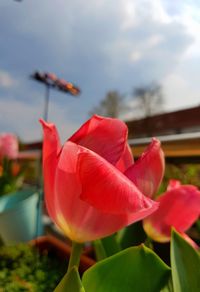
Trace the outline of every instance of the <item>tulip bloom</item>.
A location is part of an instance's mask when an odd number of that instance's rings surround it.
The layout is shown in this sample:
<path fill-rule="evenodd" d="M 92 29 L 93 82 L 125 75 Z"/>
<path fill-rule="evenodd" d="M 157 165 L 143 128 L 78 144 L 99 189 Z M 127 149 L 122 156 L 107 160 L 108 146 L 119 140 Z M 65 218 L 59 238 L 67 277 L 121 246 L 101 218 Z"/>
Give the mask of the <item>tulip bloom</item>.
<path fill-rule="evenodd" d="M 106 118 L 95 115 L 90 119 L 70 138 L 69 138 L 61 148 L 59 137 L 55 125 L 41 120 L 44 132 L 43 153 L 44 188 L 46 205 L 50 216 L 53 220 L 71 240 L 78 242 L 90 241 L 107 236 L 132 223 L 142 219 L 149 215 L 157 209 L 159 204 L 150 199 L 142 193 L 145 188 L 145 195 L 149 190 L 149 195 L 156 191 L 163 175 L 164 169 L 164 159 L 159 140 L 153 139 L 151 144 L 138 163 L 133 164 L 133 158 L 129 147 L 127 143 L 127 128 L 124 122 L 117 119 Z M 134 164 L 137 170 L 135 172 Z M 160 172 L 155 171 L 159 169 Z"/>
<path fill-rule="evenodd" d="M 1 160 L 5 157 L 7 157 L 9 159 L 13 159 L 17 158 L 18 152 L 18 140 L 16 136 L 14 134 L 10 133 L 4 133 L 0 134 L 0 160 Z"/>
<path fill-rule="evenodd" d="M 191 185 L 181 185 L 180 181 L 171 180 L 168 187 L 166 192 L 160 196 L 159 196 L 157 200 L 160 204 L 159 209 L 152 214 L 148 217 L 143 220 L 143 226 L 147 234 L 154 240 L 160 242 L 166 242 L 170 241 L 171 228 L 174 227 L 178 232 L 182 234 L 185 239 L 192 242 L 184 232 L 191 227 L 194 222 L 198 219 L 200 212 L 200 191 L 195 186 Z"/>

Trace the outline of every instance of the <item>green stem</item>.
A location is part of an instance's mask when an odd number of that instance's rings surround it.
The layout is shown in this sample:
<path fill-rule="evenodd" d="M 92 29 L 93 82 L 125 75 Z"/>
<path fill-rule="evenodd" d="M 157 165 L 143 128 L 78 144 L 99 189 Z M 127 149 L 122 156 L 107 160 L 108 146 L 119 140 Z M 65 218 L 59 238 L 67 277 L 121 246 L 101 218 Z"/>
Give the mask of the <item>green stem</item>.
<path fill-rule="evenodd" d="M 78 243 L 73 241 L 72 244 L 72 249 L 70 257 L 69 262 L 67 273 L 70 271 L 73 266 L 77 266 L 78 269 L 79 266 L 80 258 L 83 247 L 83 244 Z"/>
<path fill-rule="evenodd" d="M 96 257 L 97 261 L 98 261 L 102 260 L 106 258 L 106 252 L 104 248 L 103 244 L 101 240 L 95 240 L 93 243 Z"/>

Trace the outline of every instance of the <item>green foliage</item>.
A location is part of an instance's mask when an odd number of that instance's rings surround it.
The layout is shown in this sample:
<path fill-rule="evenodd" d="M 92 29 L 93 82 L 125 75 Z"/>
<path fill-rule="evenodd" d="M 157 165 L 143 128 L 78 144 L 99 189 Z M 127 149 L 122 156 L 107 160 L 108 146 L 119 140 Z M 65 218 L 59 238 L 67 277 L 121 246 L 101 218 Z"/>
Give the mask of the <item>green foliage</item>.
<path fill-rule="evenodd" d="M 199 189 L 200 187 L 200 165 L 198 164 L 178 164 L 178 165 L 167 163 L 166 165 L 165 174 L 163 179 L 162 184 L 160 188 L 159 193 L 161 193 L 165 192 L 170 179 L 175 179 L 180 180 L 182 184 L 191 184 L 197 186 Z"/>
<path fill-rule="evenodd" d="M 165 288 L 162 288 L 160 292 L 174 292 L 173 287 L 172 281 L 172 277 L 170 277 L 168 282 L 167 283 L 164 287 Z"/>
<path fill-rule="evenodd" d="M 38 158 L 34 159 L 25 159 L 20 161 L 21 168 L 23 169 L 24 179 L 24 183 L 34 185 L 38 184 L 41 179 L 42 181 L 41 172 L 41 163 Z"/>
<path fill-rule="evenodd" d="M 200 256 L 198 252 L 177 233 L 178 232 L 172 231 L 171 252 L 171 256 L 172 276 L 173 282 L 174 292 L 186 292 L 190 291 L 194 292 L 198 292 L 200 287 Z"/>
<path fill-rule="evenodd" d="M 2 164 L 0 164 L 0 196 L 9 193 L 13 192 L 20 189 L 21 188 L 23 184 L 24 174 L 22 170 L 21 168 L 20 170 L 20 164 L 15 161 L 10 160 L 6 158 L 4 158 L 2 162 Z"/>
<path fill-rule="evenodd" d="M 143 245 L 136 247 L 132 247 L 122 251 L 106 259 L 101 261 L 86 271 L 83 276 L 83 286 L 87 292 L 119 292 L 123 291 L 130 292 L 134 291 L 137 292 L 158 292 L 166 285 L 171 274 L 170 272 L 170 268 L 165 264 L 160 259 L 153 251 Z"/>
<path fill-rule="evenodd" d="M 138 245 L 146 241 L 146 235 L 142 226 L 142 221 L 139 221 L 128 226 L 119 231 L 117 235 L 117 240 L 122 249 L 133 246 Z"/>
<path fill-rule="evenodd" d="M 47 253 L 39 254 L 37 250 L 31 246 L 22 243 L 17 245 L 11 246 L 5 246 L 1 247 L 0 251 L 0 291 L 7 292 L 18 292 L 24 291 L 39 292 L 53 291 L 53 290 L 59 282 L 65 272 L 65 269 L 61 263 L 57 259 L 53 258 L 47 256 Z M 2 286 L 4 290 L 1 290 Z"/>
<path fill-rule="evenodd" d="M 98 261 L 105 259 L 107 257 L 105 249 L 103 245 L 102 240 L 95 240 L 93 243 L 94 250 L 95 254 L 95 258 L 97 262 Z"/>

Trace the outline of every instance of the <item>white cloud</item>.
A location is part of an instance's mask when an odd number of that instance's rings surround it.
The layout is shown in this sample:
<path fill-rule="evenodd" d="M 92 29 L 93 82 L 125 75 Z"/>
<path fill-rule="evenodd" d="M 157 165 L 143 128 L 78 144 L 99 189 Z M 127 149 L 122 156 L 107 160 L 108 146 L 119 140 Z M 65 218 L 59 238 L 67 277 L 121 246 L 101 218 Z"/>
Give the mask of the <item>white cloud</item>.
<path fill-rule="evenodd" d="M 185 32 L 189 33 L 192 36 L 193 40 L 188 48 L 181 54 L 179 62 L 163 80 L 162 82 L 166 98 L 166 103 L 165 107 L 167 111 L 182 108 L 197 106 L 200 104 L 200 85 L 198 75 L 199 77 L 200 59 L 200 33 L 199 35 L 200 27 L 200 5 L 196 2 L 188 1 L 184 1 L 180 6 L 179 4 L 179 9 L 176 7 L 174 15 L 171 16 L 171 19 L 183 25 L 185 29 Z"/>
<path fill-rule="evenodd" d="M 152 22 L 156 22 L 164 24 L 168 24 L 171 20 L 170 16 L 168 14 L 165 10 L 161 0 L 134 0 L 136 1 L 129 0 L 125 0 L 127 1 L 122 0 L 121 3 L 121 12 L 122 16 L 121 29 L 124 30 L 139 28 L 139 26 L 140 26 L 144 25 L 143 21 L 148 21 L 148 23 L 150 18 Z"/>
<path fill-rule="evenodd" d="M 177 16 L 176 17 L 177 21 L 179 21 L 185 25 L 187 30 L 193 37 L 194 41 L 193 43 L 187 52 L 186 57 L 190 58 L 196 56 L 200 57 L 200 33 L 199 35 L 200 27 L 200 7 L 193 6 L 188 4 L 184 4 L 186 5 L 183 5 L 182 13 Z"/>
<path fill-rule="evenodd" d="M 163 83 L 162 82 L 165 95 L 165 109 L 168 111 L 177 109 L 182 108 L 191 107 L 200 105 L 200 96 L 199 91 L 195 90 L 193 87 L 192 83 L 186 79 L 184 75 L 178 70 L 177 71 L 171 74 L 166 78 L 165 79 Z"/>
<path fill-rule="evenodd" d="M 155 34 L 151 36 L 146 40 L 147 48 L 152 48 L 156 46 L 157 46 L 164 41 L 164 36 L 160 34 Z"/>
<path fill-rule="evenodd" d="M 139 51 L 133 51 L 130 55 L 130 59 L 132 62 L 136 62 L 140 60 L 142 57 L 142 53 Z"/>
<path fill-rule="evenodd" d="M 120 26 L 122 30 L 125 30 L 136 27 L 139 23 L 139 20 L 136 13 L 136 6 L 135 2 L 127 0 L 128 1 L 124 1 L 124 5 L 122 5 L 122 11 L 121 9 L 122 19 L 121 26 Z"/>
<path fill-rule="evenodd" d="M 0 87 L 8 88 L 12 87 L 17 84 L 17 81 L 7 72 L 3 70 L 0 70 Z"/>
<path fill-rule="evenodd" d="M 148 6 L 147 11 L 149 10 L 149 13 L 152 14 L 152 18 L 156 21 L 167 24 L 171 22 L 171 18 L 169 14 L 166 11 L 164 7 L 163 2 L 162 0 L 152 0 L 150 1 L 148 0 L 144 2 L 146 2 Z"/>

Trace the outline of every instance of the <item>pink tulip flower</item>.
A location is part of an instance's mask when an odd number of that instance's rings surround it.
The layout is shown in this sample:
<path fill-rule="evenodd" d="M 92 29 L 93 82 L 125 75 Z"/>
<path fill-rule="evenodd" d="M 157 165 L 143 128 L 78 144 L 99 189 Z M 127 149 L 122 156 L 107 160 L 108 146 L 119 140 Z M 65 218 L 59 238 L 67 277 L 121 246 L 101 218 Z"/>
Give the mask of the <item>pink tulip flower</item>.
<path fill-rule="evenodd" d="M 18 154 L 18 140 L 16 136 L 14 134 L 10 133 L 4 133 L 0 134 L 0 160 L 2 160 L 4 156 L 10 159 L 14 159 L 17 158 Z"/>
<path fill-rule="evenodd" d="M 200 191 L 195 186 L 191 185 L 181 185 L 180 181 L 171 180 L 167 189 L 165 193 L 158 197 L 156 201 L 160 203 L 159 208 L 151 215 L 144 219 L 143 226 L 147 234 L 154 240 L 158 242 L 166 242 L 170 241 L 171 228 L 174 227 L 178 232 L 182 234 L 184 238 L 190 242 L 192 241 L 184 232 L 191 227 L 194 222 L 198 219 L 200 212 Z"/>
<path fill-rule="evenodd" d="M 85 123 L 82 126 L 78 131 L 61 146 L 57 130 L 54 124 L 48 123 L 41 120 L 44 132 L 43 155 L 44 188 L 46 205 L 50 216 L 53 220 L 70 239 L 79 242 L 90 241 L 107 236 L 132 223 L 142 219 L 149 215 L 157 209 L 159 204 L 155 202 L 141 192 L 145 189 L 145 193 L 156 191 L 164 172 L 164 159 L 159 140 L 154 139 L 149 147 L 138 163 L 133 164 L 133 158 L 129 147 L 127 143 L 127 128 L 124 122 L 117 119 L 106 118 L 95 115 Z M 137 171 L 133 168 L 135 164 Z M 159 169 L 160 172 L 155 171 Z"/>

